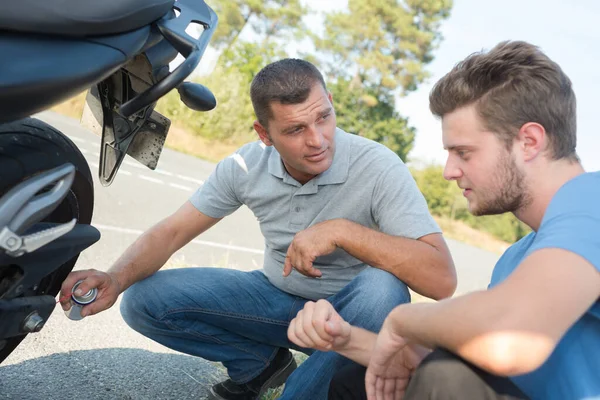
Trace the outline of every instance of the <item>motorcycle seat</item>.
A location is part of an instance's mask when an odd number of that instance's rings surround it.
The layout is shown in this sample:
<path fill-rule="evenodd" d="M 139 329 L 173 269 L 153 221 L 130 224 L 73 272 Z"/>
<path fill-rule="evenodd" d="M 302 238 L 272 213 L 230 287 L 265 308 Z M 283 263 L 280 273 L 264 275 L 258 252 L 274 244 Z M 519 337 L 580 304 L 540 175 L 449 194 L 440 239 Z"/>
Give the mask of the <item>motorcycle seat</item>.
<path fill-rule="evenodd" d="M 138 29 L 159 19 L 172 9 L 175 0 L 41 0 L 18 0 L 14 1 L 2 0 L 0 4 L 0 30 L 16 32 L 80 37 L 118 34 Z"/>

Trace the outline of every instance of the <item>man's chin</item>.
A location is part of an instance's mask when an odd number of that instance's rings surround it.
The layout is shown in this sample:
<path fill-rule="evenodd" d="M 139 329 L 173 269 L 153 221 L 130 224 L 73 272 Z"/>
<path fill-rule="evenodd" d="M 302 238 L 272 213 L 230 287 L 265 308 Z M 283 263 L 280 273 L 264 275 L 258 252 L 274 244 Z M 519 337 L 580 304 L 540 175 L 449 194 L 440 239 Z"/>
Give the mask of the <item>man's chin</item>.
<path fill-rule="evenodd" d="M 470 213 L 475 216 L 480 217 L 478 216 L 483 216 L 500 215 L 511 211 L 505 209 L 489 207 L 490 206 L 484 207 L 477 207 L 477 205 L 473 205 L 473 207 L 470 203 L 468 207 Z"/>
<path fill-rule="evenodd" d="M 479 215 L 476 207 L 473 203 L 469 202 L 468 203 L 467 209 L 471 214 L 476 216 Z"/>
<path fill-rule="evenodd" d="M 322 162 L 314 164 L 307 168 L 307 172 L 315 176 L 323 173 L 328 170 L 331 166 L 332 164 L 331 160 L 323 160 Z"/>
<path fill-rule="evenodd" d="M 477 203 L 475 201 L 471 200 L 469 201 L 468 202 L 468 207 L 467 207 L 470 213 L 475 216 L 482 216 L 487 215 L 486 210 L 479 207 Z"/>

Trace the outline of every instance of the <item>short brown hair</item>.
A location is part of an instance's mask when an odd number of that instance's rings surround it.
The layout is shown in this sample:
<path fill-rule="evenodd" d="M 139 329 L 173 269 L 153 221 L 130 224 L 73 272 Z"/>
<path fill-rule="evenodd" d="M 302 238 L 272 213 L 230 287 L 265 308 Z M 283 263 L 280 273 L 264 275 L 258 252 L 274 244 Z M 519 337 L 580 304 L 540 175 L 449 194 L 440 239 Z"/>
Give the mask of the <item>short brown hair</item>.
<path fill-rule="evenodd" d="M 545 128 L 549 141 L 551 158 L 556 160 L 564 158 L 577 162 L 576 145 L 576 101 L 571 82 L 559 65 L 547 57 L 538 47 L 522 41 L 505 41 L 497 45 L 489 52 L 474 53 L 459 63 L 447 74 L 435 84 L 429 96 L 431 112 L 439 118 L 461 107 L 474 104 L 487 129 L 497 134 L 508 146 L 512 144 L 519 129 L 527 122 L 537 122 Z"/>
<path fill-rule="evenodd" d="M 272 63 L 263 68 L 253 79 L 250 92 L 253 106 L 257 119 L 262 126 L 268 128 L 268 120 L 273 117 L 270 104 L 274 101 L 284 104 L 298 104 L 304 102 L 308 97 L 313 86 L 318 83 L 327 91 L 325 83 L 322 75 L 314 65 L 304 60 L 299 59 L 287 58 Z"/>

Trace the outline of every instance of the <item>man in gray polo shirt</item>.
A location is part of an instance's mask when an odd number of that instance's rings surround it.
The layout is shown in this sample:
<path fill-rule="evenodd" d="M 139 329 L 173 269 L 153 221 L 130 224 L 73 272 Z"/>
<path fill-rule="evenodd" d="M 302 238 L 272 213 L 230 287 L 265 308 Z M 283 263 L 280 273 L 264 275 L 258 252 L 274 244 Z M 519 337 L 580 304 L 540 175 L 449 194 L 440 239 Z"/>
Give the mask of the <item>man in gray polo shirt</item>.
<path fill-rule="evenodd" d="M 84 315 L 94 314 L 111 306 L 121 292 L 126 290 L 121 306 L 124 319 L 133 329 L 170 348 L 224 364 L 231 378 L 210 388 L 211 399 L 256 399 L 269 388 L 286 382 L 283 399 L 324 399 L 333 372 L 350 361 L 332 352 L 316 352 L 295 347 L 287 338 L 287 329 L 290 321 L 308 300 L 327 298 L 348 323 L 374 331 L 379 330 L 387 314 L 397 305 L 411 300 L 407 287 L 435 299 L 451 296 L 455 288 L 456 278 L 453 263 L 439 228 L 428 213 L 427 206 L 407 168 L 395 154 L 382 145 L 337 128 L 332 98 L 318 69 L 303 60 L 287 59 L 266 66 L 252 81 L 251 96 L 257 119 L 254 126 L 261 140 L 247 145 L 220 163 L 204 185 L 176 212 L 141 236 L 107 272 L 83 271 L 71 274 L 62 287 L 68 288 L 77 279 L 85 279 L 79 289 L 100 288 L 98 300 L 83 310 Z M 244 204 L 255 214 L 265 239 L 264 269 L 248 272 L 219 268 L 191 268 L 157 271 L 173 253 Z M 298 369 L 288 348 L 294 348 L 312 354 Z"/>

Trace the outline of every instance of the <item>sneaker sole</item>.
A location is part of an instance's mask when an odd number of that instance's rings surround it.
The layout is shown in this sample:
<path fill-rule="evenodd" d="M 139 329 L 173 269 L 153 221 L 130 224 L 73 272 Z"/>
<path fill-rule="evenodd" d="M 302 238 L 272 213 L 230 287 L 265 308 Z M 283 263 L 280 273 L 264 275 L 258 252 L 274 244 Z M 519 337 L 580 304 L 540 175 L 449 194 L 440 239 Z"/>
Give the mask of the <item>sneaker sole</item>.
<path fill-rule="evenodd" d="M 265 383 L 262 387 L 257 398 L 258 399 L 268 391 L 269 389 L 278 387 L 285 383 L 287 379 L 297 367 L 295 359 L 292 355 L 289 362 L 285 366 L 270 377 Z M 213 391 L 211 386 L 209 393 L 208 400 L 227 400 L 219 395 Z"/>

